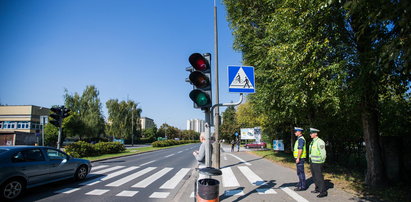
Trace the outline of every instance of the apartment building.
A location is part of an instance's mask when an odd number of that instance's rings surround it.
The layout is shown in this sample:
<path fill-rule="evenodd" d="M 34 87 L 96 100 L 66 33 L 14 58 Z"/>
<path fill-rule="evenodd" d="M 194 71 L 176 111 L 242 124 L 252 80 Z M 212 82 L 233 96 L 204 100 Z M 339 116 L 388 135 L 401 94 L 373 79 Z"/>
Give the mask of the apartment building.
<path fill-rule="evenodd" d="M 155 126 L 154 120 L 150 118 L 146 117 L 141 117 L 140 120 L 141 128 L 142 130 L 152 128 L 156 127 Z"/>
<path fill-rule="evenodd" d="M 199 133 L 204 132 L 205 130 L 204 126 L 205 122 L 204 120 L 196 119 L 190 119 L 192 120 L 187 120 L 187 130 L 193 130 Z"/>
<path fill-rule="evenodd" d="M 48 108 L 31 105 L 22 105 L 20 106 L 0 106 L 0 145 L 4 146 L 7 145 L 11 146 L 16 145 L 33 145 L 40 140 L 40 135 L 42 127 L 41 125 L 43 122 L 47 122 L 50 111 Z"/>

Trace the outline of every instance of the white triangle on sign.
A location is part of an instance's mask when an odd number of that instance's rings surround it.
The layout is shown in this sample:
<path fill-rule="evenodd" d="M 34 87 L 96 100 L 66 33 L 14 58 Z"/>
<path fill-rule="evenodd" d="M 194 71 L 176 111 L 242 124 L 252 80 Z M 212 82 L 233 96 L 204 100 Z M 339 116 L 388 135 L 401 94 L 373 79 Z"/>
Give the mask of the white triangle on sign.
<path fill-rule="evenodd" d="M 250 89 L 254 89 L 254 87 L 251 83 L 249 79 L 245 73 L 242 67 L 240 67 L 240 68 L 229 87 L 230 88 Z"/>

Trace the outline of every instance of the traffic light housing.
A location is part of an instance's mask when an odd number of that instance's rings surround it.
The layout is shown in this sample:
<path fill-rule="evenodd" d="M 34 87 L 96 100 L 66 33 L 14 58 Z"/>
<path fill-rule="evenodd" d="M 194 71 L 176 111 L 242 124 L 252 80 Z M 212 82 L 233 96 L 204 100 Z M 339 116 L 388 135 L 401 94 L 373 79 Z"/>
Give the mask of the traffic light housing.
<path fill-rule="evenodd" d="M 68 109 L 63 106 L 59 106 L 61 107 L 52 107 L 50 110 L 53 112 L 50 115 L 50 117 L 54 120 L 50 120 L 50 123 L 57 127 L 61 127 L 62 122 L 64 118 L 68 117 L 70 114 L 71 110 Z"/>
<path fill-rule="evenodd" d="M 211 58 L 211 53 L 202 54 L 198 53 L 192 53 L 189 58 L 189 62 L 191 65 L 189 79 L 190 83 L 193 85 L 193 89 L 190 93 L 189 96 L 194 103 L 194 108 L 200 108 L 204 110 L 212 106 L 212 90 L 211 85 L 212 85 L 210 64 Z"/>
<path fill-rule="evenodd" d="M 61 123 L 61 119 L 62 109 L 59 107 L 52 107 L 50 110 L 52 111 L 52 115 L 51 113 L 50 116 L 53 120 L 48 121 L 55 126 L 58 127 L 60 127 Z"/>

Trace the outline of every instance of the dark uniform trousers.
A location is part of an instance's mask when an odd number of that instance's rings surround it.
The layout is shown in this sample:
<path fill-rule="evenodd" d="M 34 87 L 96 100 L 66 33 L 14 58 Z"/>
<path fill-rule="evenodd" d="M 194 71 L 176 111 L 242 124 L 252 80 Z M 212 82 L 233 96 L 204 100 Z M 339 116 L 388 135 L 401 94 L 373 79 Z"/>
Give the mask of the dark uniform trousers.
<path fill-rule="evenodd" d="M 312 174 L 313 180 L 315 184 L 315 190 L 320 192 L 322 194 L 327 193 L 327 191 L 325 185 L 324 178 L 322 172 L 323 163 L 312 163 L 311 162 L 310 167 Z"/>
<path fill-rule="evenodd" d="M 297 171 L 297 175 L 299 179 L 299 182 L 297 186 L 298 187 L 302 189 L 306 189 L 307 188 L 306 185 L 306 179 L 304 169 L 304 158 L 300 158 L 299 164 L 298 162 L 296 165 Z"/>

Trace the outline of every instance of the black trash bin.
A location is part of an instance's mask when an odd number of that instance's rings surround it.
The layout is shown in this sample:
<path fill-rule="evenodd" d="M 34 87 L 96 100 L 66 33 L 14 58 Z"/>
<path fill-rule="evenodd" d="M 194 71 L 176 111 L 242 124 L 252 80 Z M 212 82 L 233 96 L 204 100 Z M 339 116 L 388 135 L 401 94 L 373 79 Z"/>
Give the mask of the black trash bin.
<path fill-rule="evenodd" d="M 197 201 L 202 202 L 218 202 L 219 200 L 219 181 L 214 179 L 200 179 L 199 181 L 198 179 L 198 184 Z"/>

